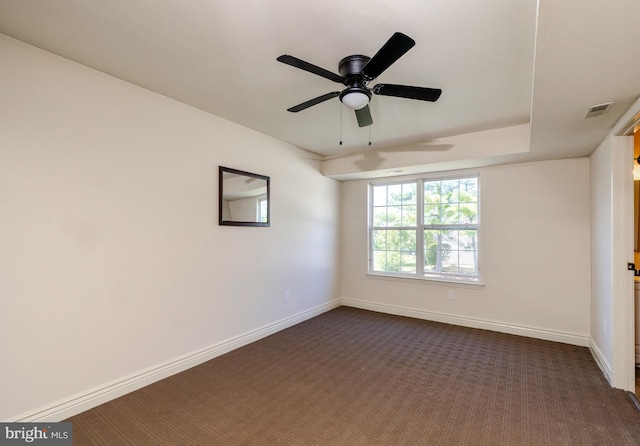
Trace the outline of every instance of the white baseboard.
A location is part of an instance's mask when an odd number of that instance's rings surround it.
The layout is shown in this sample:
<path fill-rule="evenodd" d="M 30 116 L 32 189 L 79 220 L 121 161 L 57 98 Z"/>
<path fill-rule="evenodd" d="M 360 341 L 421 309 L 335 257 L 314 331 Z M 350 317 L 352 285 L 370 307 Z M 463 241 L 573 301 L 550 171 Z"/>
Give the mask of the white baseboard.
<path fill-rule="evenodd" d="M 612 368 L 610 364 L 598 346 L 593 339 L 590 339 L 589 347 L 592 354 L 597 364 L 603 373 L 610 385 L 612 385 Z"/>
<path fill-rule="evenodd" d="M 553 331 L 530 327 L 520 326 L 493 321 L 471 318 L 448 314 L 428 311 L 393 305 L 377 303 L 355 299 L 343 298 L 342 305 L 391 314 L 410 317 L 455 325 L 488 330 L 546 340 L 587 347 L 589 346 L 589 337 L 587 336 L 564 332 Z"/>
<path fill-rule="evenodd" d="M 46 421 L 57 422 L 65 419 L 175 374 L 193 367 L 226 353 L 331 310 L 340 306 L 339 299 L 321 305 L 216 344 L 165 362 L 114 381 L 102 385 L 46 406 L 5 421 L 12 422 L 39 422 Z"/>

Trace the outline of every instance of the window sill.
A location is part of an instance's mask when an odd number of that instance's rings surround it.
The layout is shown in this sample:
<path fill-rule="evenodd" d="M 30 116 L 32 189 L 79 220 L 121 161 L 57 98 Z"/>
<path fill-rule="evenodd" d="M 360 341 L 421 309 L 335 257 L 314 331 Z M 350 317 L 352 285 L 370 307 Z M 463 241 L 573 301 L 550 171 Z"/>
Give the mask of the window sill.
<path fill-rule="evenodd" d="M 422 283 L 431 285 L 472 289 L 484 289 L 484 283 L 480 282 L 468 282 L 442 279 L 438 279 L 423 277 L 396 275 L 369 272 L 365 274 L 369 279 L 382 280 L 387 280 L 391 281 L 408 282 Z"/>

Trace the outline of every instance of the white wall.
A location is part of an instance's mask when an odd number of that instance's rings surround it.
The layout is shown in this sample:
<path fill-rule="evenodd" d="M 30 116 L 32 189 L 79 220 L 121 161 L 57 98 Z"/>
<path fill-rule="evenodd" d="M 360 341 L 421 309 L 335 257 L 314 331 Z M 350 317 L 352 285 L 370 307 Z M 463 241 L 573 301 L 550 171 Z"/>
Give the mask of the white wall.
<path fill-rule="evenodd" d="M 265 327 L 281 327 L 301 316 L 331 308 L 339 294 L 339 183 L 320 175 L 309 154 L 287 144 L 0 35 L 0 314 L 0 420 L 58 419 L 80 409 L 70 399 L 77 396 L 85 407 L 130 389 L 131 381 L 160 378 L 154 367 L 172 374 L 171 360 L 200 359 L 235 345 L 232 341 L 266 333 Z M 271 176 L 272 223 L 270 228 L 221 227 L 217 223 L 217 174 L 218 164 Z M 284 291 L 290 291 L 290 303 L 284 303 Z"/>
<path fill-rule="evenodd" d="M 590 327 L 590 281 L 589 158 L 572 159 L 507 165 L 479 169 L 481 188 L 481 219 L 480 248 L 483 288 L 458 287 L 422 281 L 383 280 L 367 276 L 367 180 L 346 182 L 342 186 L 343 273 L 342 282 L 343 303 L 348 305 L 507 332 L 588 346 Z M 448 300 L 448 290 L 454 290 L 455 300 Z"/>

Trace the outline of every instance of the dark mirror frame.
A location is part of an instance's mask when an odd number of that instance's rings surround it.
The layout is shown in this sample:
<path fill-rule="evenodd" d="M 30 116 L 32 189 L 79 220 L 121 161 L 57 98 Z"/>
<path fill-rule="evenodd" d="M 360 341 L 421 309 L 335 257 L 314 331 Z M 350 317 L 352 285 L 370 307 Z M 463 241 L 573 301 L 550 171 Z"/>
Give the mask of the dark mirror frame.
<path fill-rule="evenodd" d="M 219 225 L 240 226 L 269 227 L 271 222 L 270 213 L 271 206 L 270 195 L 270 177 L 227 167 L 219 166 L 219 201 L 218 211 L 219 213 Z M 267 213 L 267 222 L 249 221 L 223 220 L 224 188 L 224 180 L 223 182 L 224 173 L 231 173 L 233 174 L 266 181 Z"/>

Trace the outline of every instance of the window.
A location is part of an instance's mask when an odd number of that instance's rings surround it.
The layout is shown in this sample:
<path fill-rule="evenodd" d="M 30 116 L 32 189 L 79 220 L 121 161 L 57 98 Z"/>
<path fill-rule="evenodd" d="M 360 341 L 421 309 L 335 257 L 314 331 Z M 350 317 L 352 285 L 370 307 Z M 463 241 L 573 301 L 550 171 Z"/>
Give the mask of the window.
<path fill-rule="evenodd" d="M 266 196 L 263 197 L 258 199 L 257 204 L 257 217 L 256 222 L 267 223 L 268 221 L 268 200 Z"/>
<path fill-rule="evenodd" d="M 477 282 L 479 278 L 478 255 L 479 203 L 479 177 L 473 176 L 422 179 L 392 183 L 375 183 L 370 185 L 369 250 L 369 272 L 374 273 L 455 281 Z"/>

